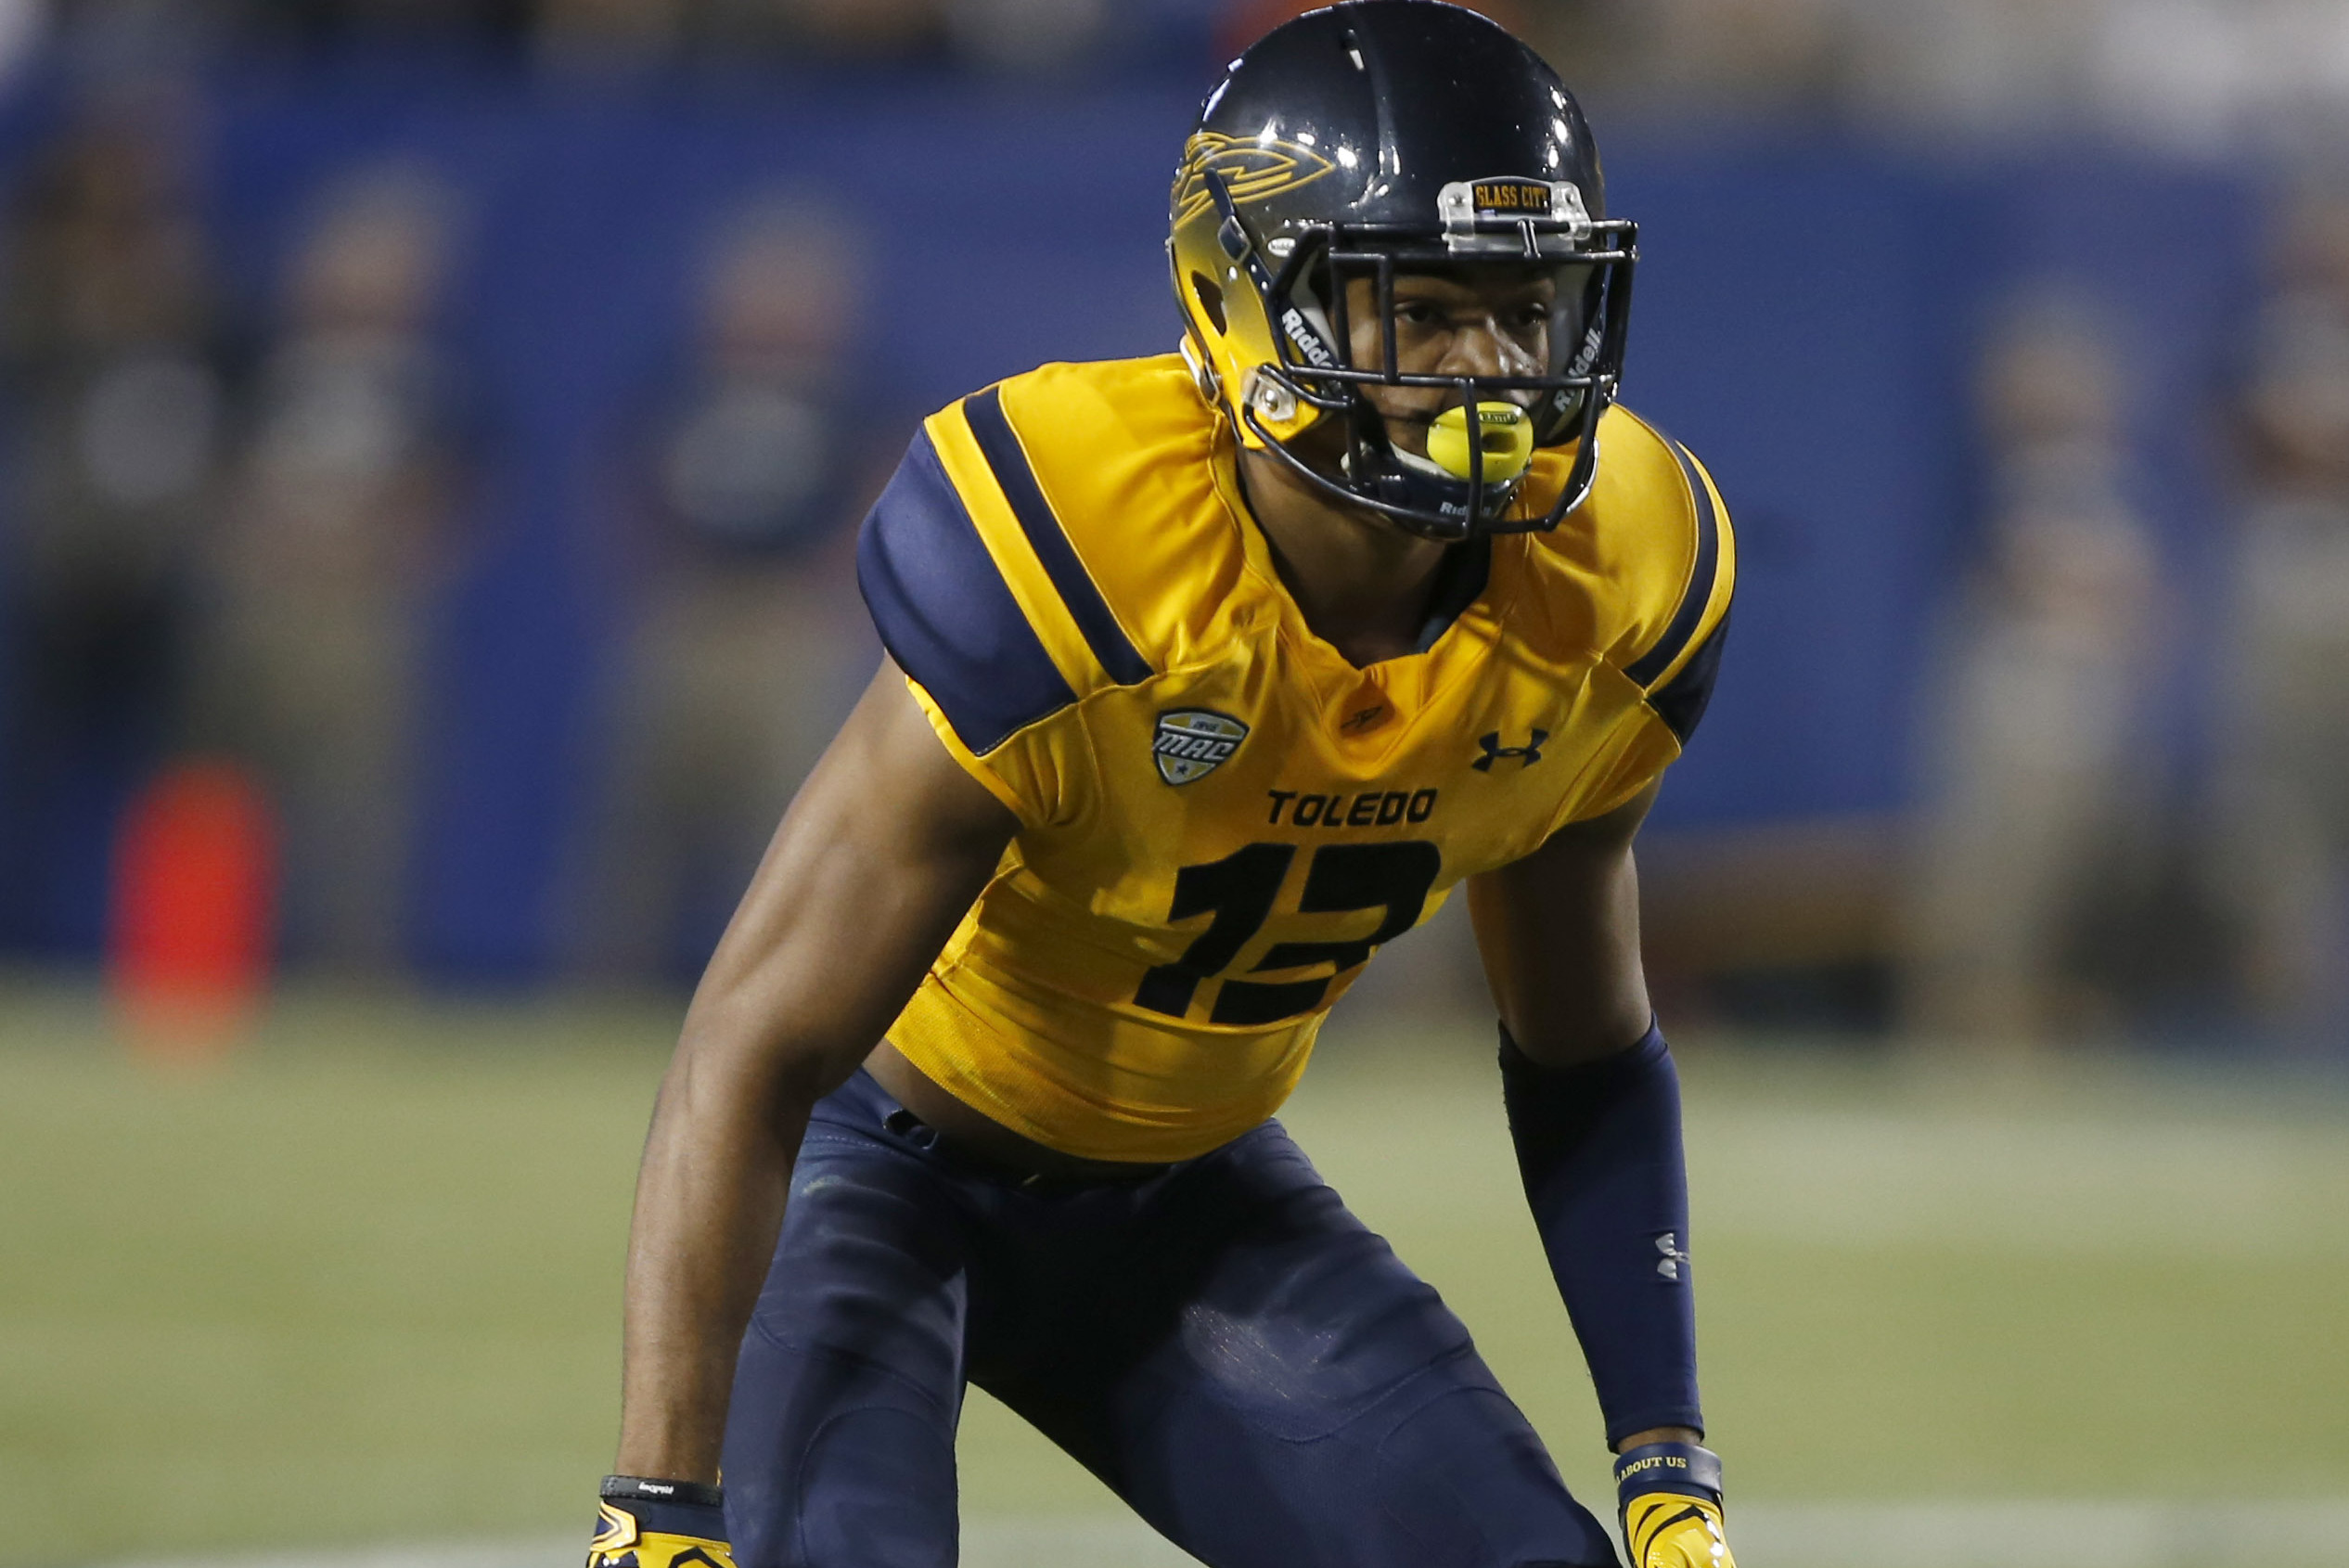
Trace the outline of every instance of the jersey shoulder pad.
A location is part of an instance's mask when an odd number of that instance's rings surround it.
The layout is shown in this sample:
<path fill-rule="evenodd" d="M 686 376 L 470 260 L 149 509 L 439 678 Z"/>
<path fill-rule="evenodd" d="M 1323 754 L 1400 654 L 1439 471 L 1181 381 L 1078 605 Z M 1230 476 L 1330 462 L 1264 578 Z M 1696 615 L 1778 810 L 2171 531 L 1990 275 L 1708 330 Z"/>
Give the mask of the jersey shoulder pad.
<path fill-rule="evenodd" d="M 1046 485 L 1031 450 L 1032 431 L 1050 421 L 1051 410 L 1033 406 L 1051 390 L 1056 372 L 1086 367 L 1048 366 L 970 395 L 929 418 L 864 524 L 858 549 L 858 582 L 881 640 L 900 667 L 929 694 L 967 750 L 979 756 L 1095 690 L 1147 681 L 1155 670 L 1111 609 Z"/>
<path fill-rule="evenodd" d="M 1236 515 L 1229 443 L 1179 354 L 1142 359 L 1049 366 L 1003 385 L 1002 409 L 1030 466 L 1043 507 L 1058 522 L 1118 624 L 1130 636 L 1147 663 L 1162 671 L 1222 653 L 1236 625 L 1263 606 L 1247 571 L 1242 531 Z"/>
<path fill-rule="evenodd" d="M 1642 689 L 1648 702 L 1681 742 L 1688 740 L 1710 699 L 1735 591 L 1736 547 L 1727 510 L 1709 473 L 1688 450 L 1620 405 L 1609 411 L 1601 427 L 1598 471 L 1590 497 L 1556 533 L 1541 539 L 1553 567 L 1585 577 L 1592 606 L 1590 634 L 1600 655 Z"/>

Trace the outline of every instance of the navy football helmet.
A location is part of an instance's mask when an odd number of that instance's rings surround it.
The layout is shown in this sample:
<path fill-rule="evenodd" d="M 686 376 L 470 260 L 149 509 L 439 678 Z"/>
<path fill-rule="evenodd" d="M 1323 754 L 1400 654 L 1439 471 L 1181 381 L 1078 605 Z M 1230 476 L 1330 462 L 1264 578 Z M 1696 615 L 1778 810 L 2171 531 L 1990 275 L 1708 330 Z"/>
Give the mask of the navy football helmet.
<path fill-rule="evenodd" d="M 1494 22 L 1445 0 L 1348 0 L 1287 22 L 1244 52 L 1204 103 L 1174 182 L 1169 251 L 1192 370 L 1246 446 L 1270 453 L 1330 496 L 1434 538 L 1552 528 L 1587 495 L 1596 470 L 1598 425 L 1620 379 L 1637 250 L 1637 225 L 1606 217 L 1601 170 L 1585 120 L 1572 95 L 1541 58 Z M 1450 376 L 1406 373 L 1399 366 L 1393 301 L 1396 276 L 1418 272 L 1460 276 L 1484 267 L 1554 277 L 1546 365 L 1534 375 Z M 1452 393 L 1429 426 L 1425 455 L 1397 447 L 1367 388 L 1439 387 Z M 1347 285 L 1365 279 L 1380 320 L 1381 354 L 1356 364 Z M 1343 437 L 1302 437 L 1333 420 Z M 1545 483 L 1527 483 L 1546 452 Z"/>

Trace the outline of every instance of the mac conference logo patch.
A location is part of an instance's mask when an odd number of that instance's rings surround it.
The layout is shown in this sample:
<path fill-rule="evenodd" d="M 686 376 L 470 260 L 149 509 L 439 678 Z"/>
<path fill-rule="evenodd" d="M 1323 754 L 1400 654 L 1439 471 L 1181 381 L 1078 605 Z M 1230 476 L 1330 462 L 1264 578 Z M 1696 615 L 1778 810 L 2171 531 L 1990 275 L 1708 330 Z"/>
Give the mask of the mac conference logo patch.
<path fill-rule="evenodd" d="M 1229 758 L 1249 734 L 1249 726 L 1235 719 L 1208 710 L 1174 710 L 1159 714 L 1152 750 L 1158 772 L 1167 784 L 1178 786 L 1197 781 Z"/>

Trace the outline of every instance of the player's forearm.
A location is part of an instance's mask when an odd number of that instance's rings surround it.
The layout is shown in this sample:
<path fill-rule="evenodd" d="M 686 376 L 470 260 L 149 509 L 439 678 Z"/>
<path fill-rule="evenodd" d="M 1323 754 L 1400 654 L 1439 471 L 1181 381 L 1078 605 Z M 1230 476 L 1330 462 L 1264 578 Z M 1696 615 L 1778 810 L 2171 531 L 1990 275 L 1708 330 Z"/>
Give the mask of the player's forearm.
<path fill-rule="evenodd" d="M 937 889 L 915 868 L 894 868 L 879 883 L 900 895 L 852 897 L 834 884 L 865 880 L 844 873 L 845 854 L 781 859 L 802 892 L 795 900 L 782 879 L 765 877 L 751 891 L 702 981 L 662 1087 L 642 1162 L 631 1233 L 623 1338 L 622 1474 L 698 1482 L 714 1481 L 737 1353 L 781 1227 L 792 1164 L 815 1102 L 847 1078 L 878 1041 L 969 897 L 981 870 L 965 867 Z M 862 924 L 841 917 L 861 906 Z"/>
<path fill-rule="evenodd" d="M 640 1171 L 628 1258 L 623 1339 L 623 1421 L 616 1472 L 671 1480 L 714 1483 L 736 1356 L 781 1224 L 792 1163 L 815 1098 L 811 1086 L 763 1084 L 717 1051 L 697 1052 L 688 1039 L 665 1078 Z"/>
<path fill-rule="evenodd" d="M 894 667 L 886 664 L 796 799 L 702 977 L 657 1106 L 639 1176 L 627 1274 L 620 1473 L 675 1481 L 714 1481 L 736 1357 L 783 1219 L 791 1167 L 815 1102 L 847 1080 L 879 1041 L 996 867 L 1017 821 L 947 756 Z"/>

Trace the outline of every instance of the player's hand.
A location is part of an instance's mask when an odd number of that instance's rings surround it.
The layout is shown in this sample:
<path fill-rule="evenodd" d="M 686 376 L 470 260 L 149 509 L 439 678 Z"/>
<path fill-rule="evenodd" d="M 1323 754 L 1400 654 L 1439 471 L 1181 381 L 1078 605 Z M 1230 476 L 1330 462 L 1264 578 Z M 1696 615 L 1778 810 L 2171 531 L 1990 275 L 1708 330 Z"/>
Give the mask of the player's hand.
<path fill-rule="evenodd" d="M 1619 1457 L 1615 1465 L 1620 1517 L 1632 1568 L 1736 1568 L 1725 1538 L 1720 1460 L 1713 1452 L 1692 1443 L 1653 1443 L 1634 1447 Z"/>
<path fill-rule="evenodd" d="M 597 1530 L 588 1550 L 585 1568 L 734 1568 L 725 1530 L 720 1488 L 714 1486 L 610 1475 L 602 1482 Z"/>

